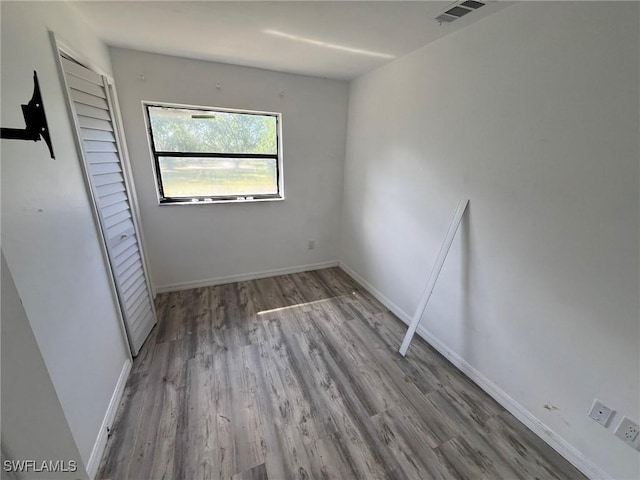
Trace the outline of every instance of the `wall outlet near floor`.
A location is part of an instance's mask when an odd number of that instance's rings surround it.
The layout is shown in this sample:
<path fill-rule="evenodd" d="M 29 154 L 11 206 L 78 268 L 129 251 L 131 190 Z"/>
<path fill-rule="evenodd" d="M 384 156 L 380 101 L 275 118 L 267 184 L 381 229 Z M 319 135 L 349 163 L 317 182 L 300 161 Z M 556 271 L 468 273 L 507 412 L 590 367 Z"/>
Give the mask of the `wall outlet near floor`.
<path fill-rule="evenodd" d="M 314 250 L 315 248 L 315 240 L 309 240 L 308 243 L 308 250 Z"/>
<path fill-rule="evenodd" d="M 615 435 L 626 443 L 630 445 L 637 450 L 640 450 L 640 440 L 639 436 L 640 432 L 640 428 L 638 424 L 624 416 L 621 422 L 616 429 L 614 433 Z"/>
<path fill-rule="evenodd" d="M 605 427 L 608 427 L 610 421 L 614 415 L 615 411 L 606 406 L 601 402 L 599 400 L 595 399 L 588 416 Z"/>

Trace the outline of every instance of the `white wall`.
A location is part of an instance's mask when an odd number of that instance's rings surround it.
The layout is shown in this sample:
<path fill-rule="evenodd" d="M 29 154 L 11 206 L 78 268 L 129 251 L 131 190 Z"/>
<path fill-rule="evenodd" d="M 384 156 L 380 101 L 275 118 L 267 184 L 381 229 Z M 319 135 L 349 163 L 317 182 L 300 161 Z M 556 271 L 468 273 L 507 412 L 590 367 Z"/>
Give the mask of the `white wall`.
<path fill-rule="evenodd" d="M 410 54 L 351 83 L 342 229 L 341 261 L 396 305 L 399 314 L 413 315 L 459 196 L 469 196 L 471 206 L 421 324 L 447 350 L 477 370 L 594 464 L 617 480 L 640 477 L 638 453 L 612 435 L 623 414 L 640 422 L 639 281 L 639 20 L 638 3 L 540 3 L 520 3 Z M 608 430 L 586 417 L 595 396 L 619 412 Z M 559 408 L 551 412 L 542 407 L 549 402 Z"/>
<path fill-rule="evenodd" d="M 161 290 L 253 273 L 337 261 L 348 94 L 348 84 L 343 82 L 112 48 L 111 56 L 138 197 L 153 283 Z M 142 100 L 265 111 L 282 112 L 285 201 L 191 206 L 177 205 L 158 205 L 155 181 L 141 104 Z M 315 250 L 307 251 L 307 241 L 315 239 Z"/>
<path fill-rule="evenodd" d="M 2 127 L 25 125 L 19 104 L 28 102 L 33 92 L 32 71 L 37 70 L 56 158 L 51 160 L 44 142 L 2 140 L 2 247 L 36 340 L 83 462 L 87 464 L 120 374 L 130 357 L 120 329 L 117 304 L 112 294 L 106 265 L 99 245 L 98 236 L 82 174 L 48 30 L 53 30 L 78 50 L 108 71 L 110 64 L 107 50 L 76 16 L 65 2 L 6 2 L 1 2 L 2 63 L 1 67 Z"/>
<path fill-rule="evenodd" d="M 20 300 L 14 283 L 3 254 L 1 260 L 1 278 L 2 322 L 0 333 L 2 340 L 1 355 L 2 401 L 2 451 L 8 460 L 31 459 L 39 461 L 48 460 L 62 460 L 68 470 L 71 466 L 70 462 L 76 462 L 77 472 L 56 472 L 32 473 L 29 478 L 54 479 L 67 479 L 87 478 L 83 465 L 54 388 Z M 0 472 L 0 477 L 5 478 L 4 467 Z"/>

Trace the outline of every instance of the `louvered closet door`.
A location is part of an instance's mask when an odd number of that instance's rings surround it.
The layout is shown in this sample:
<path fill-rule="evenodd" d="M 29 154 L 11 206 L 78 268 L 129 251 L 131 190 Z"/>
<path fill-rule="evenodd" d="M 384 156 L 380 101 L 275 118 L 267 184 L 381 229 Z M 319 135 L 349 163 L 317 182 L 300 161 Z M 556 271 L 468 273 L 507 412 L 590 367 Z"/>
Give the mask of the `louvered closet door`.
<path fill-rule="evenodd" d="M 155 311 L 141 252 L 141 245 L 132 213 L 126 181 L 124 176 L 106 79 L 81 65 L 62 57 L 62 64 L 79 135 L 82 145 L 86 172 L 89 179 L 106 245 L 132 352 L 136 355 L 156 321 Z"/>

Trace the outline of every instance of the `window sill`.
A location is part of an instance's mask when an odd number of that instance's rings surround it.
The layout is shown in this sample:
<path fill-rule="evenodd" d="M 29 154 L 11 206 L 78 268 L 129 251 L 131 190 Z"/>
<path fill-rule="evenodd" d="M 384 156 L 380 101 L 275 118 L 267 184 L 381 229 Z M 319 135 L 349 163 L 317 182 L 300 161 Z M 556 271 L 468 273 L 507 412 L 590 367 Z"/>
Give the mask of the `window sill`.
<path fill-rule="evenodd" d="M 194 201 L 172 201 L 158 202 L 158 205 L 163 207 L 168 206 L 198 206 L 220 204 L 243 204 L 250 203 L 273 202 L 278 202 L 286 200 L 282 195 L 281 197 L 265 198 L 248 198 L 226 199 L 216 200 L 202 199 Z"/>

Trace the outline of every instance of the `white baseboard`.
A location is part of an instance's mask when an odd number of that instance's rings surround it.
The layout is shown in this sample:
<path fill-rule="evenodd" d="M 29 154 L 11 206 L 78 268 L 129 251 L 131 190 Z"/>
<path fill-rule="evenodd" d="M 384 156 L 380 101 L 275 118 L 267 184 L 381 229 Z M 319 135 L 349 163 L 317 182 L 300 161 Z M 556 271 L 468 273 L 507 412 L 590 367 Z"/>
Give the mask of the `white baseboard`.
<path fill-rule="evenodd" d="M 342 261 L 339 262 L 339 267 L 343 270 L 377 299 L 394 314 L 406 323 L 410 325 L 412 317 L 407 314 L 398 306 L 375 287 L 366 280 Z M 397 348 L 401 348 L 399 344 Z"/>
<path fill-rule="evenodd" d="M 489 379 L 456 353 L 450 349 L 425 328 L 419 325 L 416 332 L 421 337 L 509 412 L 551 447 L 590 479 L 595 480 L 614 480 L 610 476 L 587 458 L 579 451 L 542 422 Z M 412 318 L 381 292 L 341 260 L 338 266 L 366 289 L 394 314 L 409 326 Z"/>
<path fill-rule="evenodd" d="M 184 282 L 172 284 L 156 286 L 155 291 L 158 293 L 163 293 L 195 288 L 212 286 L 243 281 L 301 272 L 333 267 L 338 266 L 339 261 L 330 261 L 326 262 L 304 265 L 251 273 L 212 278 L 194 281 Z"/>
<path fill-rule="evenodd" d="M 106 446 L 108 435 L 108 428 L 110 428 L 117 412 L 132 365 L 132 361 L 127 359 L 122 369 L 117 383 L 110 401 L 96 440 L 90 456 L 86 466 L 87 473 L 90 479 L 93 480 L 97 474 L 100 463 Z"/>

